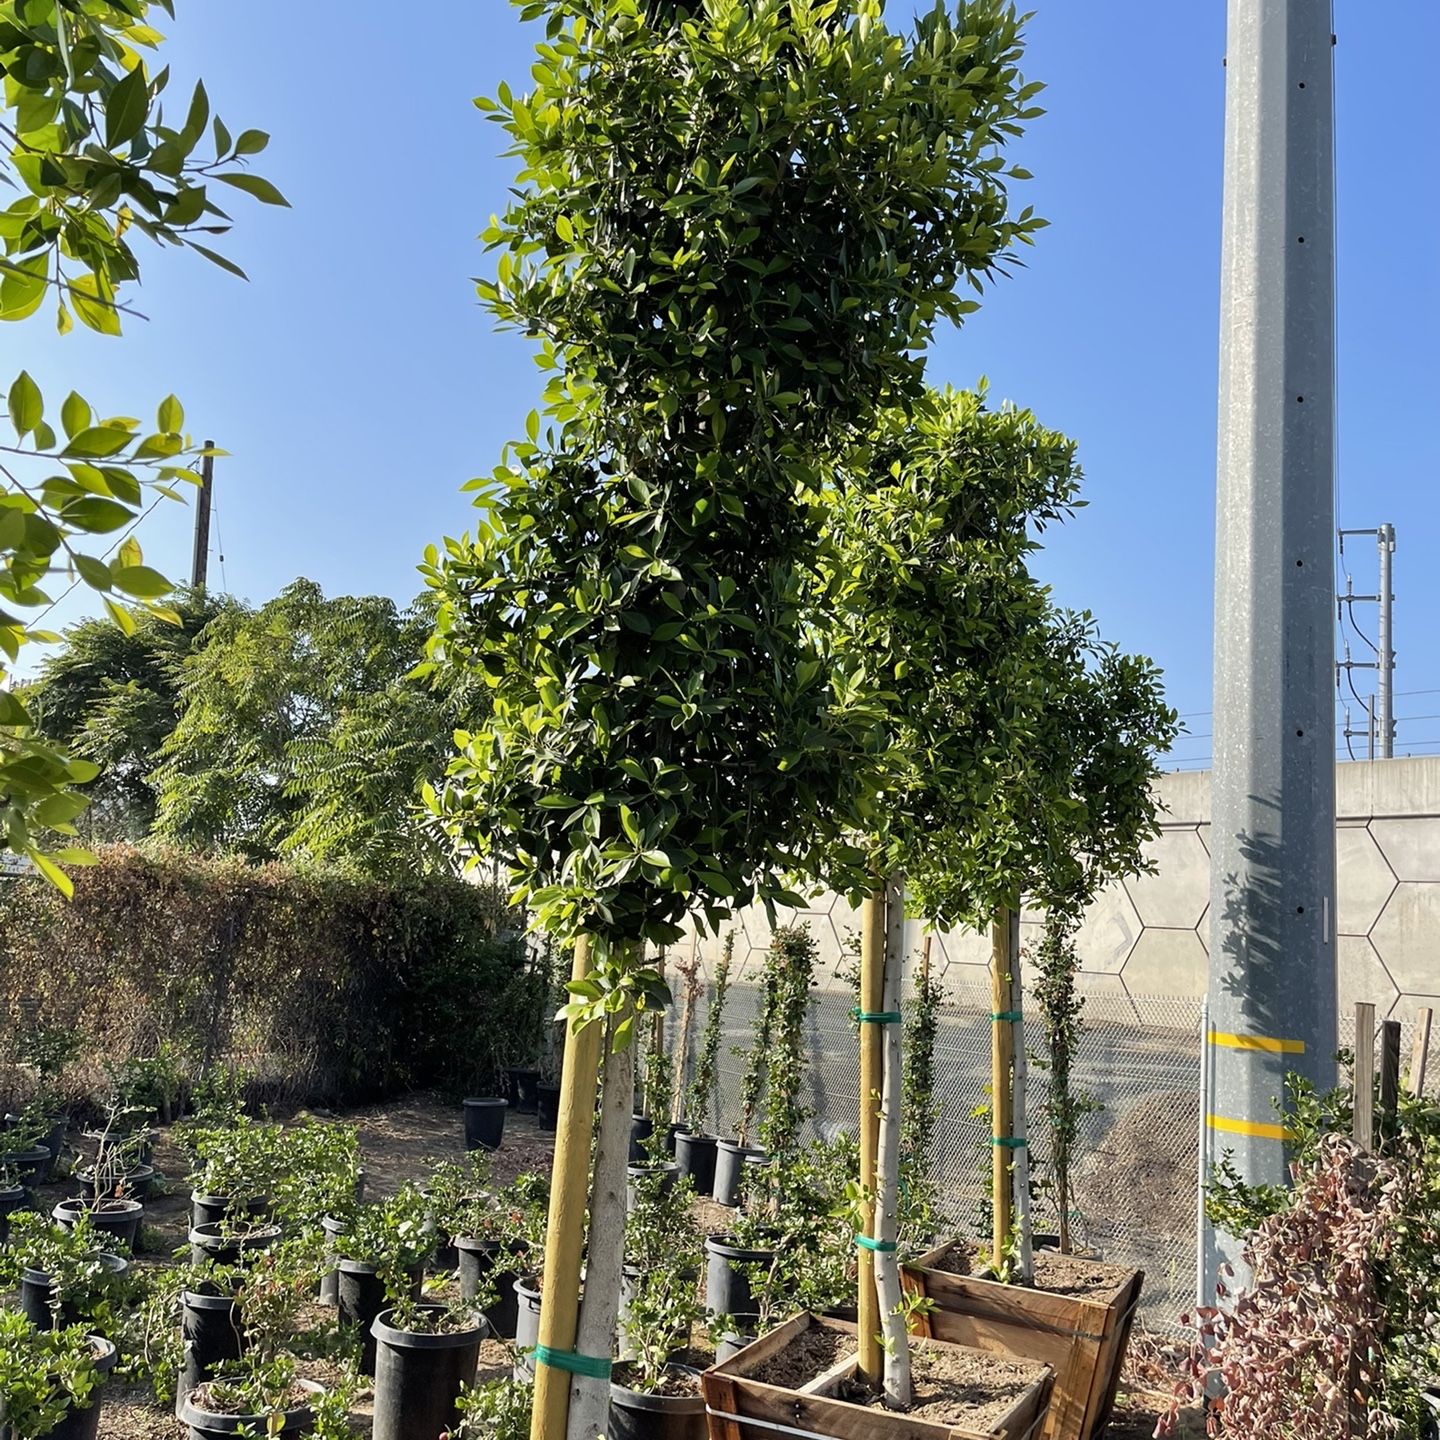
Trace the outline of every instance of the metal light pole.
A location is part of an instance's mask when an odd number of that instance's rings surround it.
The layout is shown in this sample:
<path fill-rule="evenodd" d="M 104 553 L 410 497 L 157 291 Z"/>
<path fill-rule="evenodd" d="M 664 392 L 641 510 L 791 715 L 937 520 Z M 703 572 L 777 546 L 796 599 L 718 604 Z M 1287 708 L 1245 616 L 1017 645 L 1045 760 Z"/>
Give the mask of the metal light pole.
<path fill-rule="evenodd" d="M 1336 1028 L 1333 699 L 1334 325 L 1333 79 L 1330 0 L 1228 0 L 1218 462 L 1209 1033 L 1211 1087 L 1206 1122 L 1216 1160 L 1228 1150 L 1240 1176 L 1251 1183 L 1285 1181 L 1284 1130 L 1272 1101 L 1283 1096 L 1286 1070 L 1300 1070 L 1322 1085 L 1333 1083 Z M 1217 1234 L 1204 1246 L 1208 1283 L 1222 1260 L 1239 1261 L 1239 1242 Z"/>
<path fill-rule="evenodd" d="M 1379 752 L 1381 758 L 1393 758 L 1394 748 L 1393 686 L 1394 662 L 1392 643 L 1392 623 L 1393 599 L 1392 568 L 1395 545 L 1394 527 L 1387 523 L 1378 527 L 1377 540 L 1379 551 L 1379 621 L 1377 641 L 1377 685 Z"/>

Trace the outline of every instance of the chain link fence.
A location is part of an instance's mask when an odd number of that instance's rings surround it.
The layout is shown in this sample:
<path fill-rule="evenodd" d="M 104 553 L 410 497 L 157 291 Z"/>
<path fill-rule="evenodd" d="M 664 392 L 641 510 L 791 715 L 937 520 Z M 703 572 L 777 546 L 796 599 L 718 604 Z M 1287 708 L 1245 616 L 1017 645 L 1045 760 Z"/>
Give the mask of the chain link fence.
<path fill-rule="evenodd" d="M 1072 1070 L 1072 1087 L 1092 1102 L 1073 1152 L 1072 1230 L 1075 1241 L 1110 1262 L 1145 1270 L 1140 1318 L 1151 1331 L 1178 1334 L 1178 1318 L 1196 1298 L 1199 1133 L 1200 1001 L 1182 997 L 1143 997 L 1086 990 L 1083 1029 Z M 990 1076 L 990 996 L 985 988 L 948 983 L 938 1027 L 935 1070 L 939 1109 L 933 1165 L 949 1214 L 961 1234 L 978 1235 L 991 1167 L 988 1091 Z M 820 989 L 814 997 L 807 1031 L 811 1061 L 807 1081 L 812 1133 L 854 1132 L 858 1119 L 858 1052 L 849 991 Z M 759 987 L 732 983 L 727 996 L 719 1071 L 719 1134 L 729 1135 L 739 1118 L 741 1081 L 758 1031 Z M 1049 1156 L 1042 1111 L 1049 1078 L 1038 1063 L 1045 1051 L 1040 1023 L 1033 1016 L 1026 1023 L 1027 1052 L 1032 1058 L 1026 1087 L 1032 1169 L 1038 1183 L 1034 1213 L 1036 1231 L 1056 1231 L 1059 1222 L 1045 1188 Z M 713 992 L 708 992 L 692 1020 L 691 1051 L 703 1027 Z M 1341 1044 L 1353 1044 L 1354 1017 L 1341 1017 Z"/>

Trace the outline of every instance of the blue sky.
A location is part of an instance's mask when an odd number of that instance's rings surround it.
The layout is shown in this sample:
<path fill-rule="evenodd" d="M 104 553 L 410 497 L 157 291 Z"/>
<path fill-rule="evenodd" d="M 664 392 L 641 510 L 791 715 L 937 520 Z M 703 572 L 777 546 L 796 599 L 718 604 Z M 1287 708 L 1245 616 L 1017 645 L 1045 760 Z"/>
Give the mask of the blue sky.
<path fill-rule="evenodd" d="M 41 321 L 3 331 L 12 371 L 24 363 L 56 401 L 73 385 L 108 413 L 146 414 L 171 389 L 185 402 L 190 425 L 234 453 L 218 465 L 215 582 L 257 601 L 304 573 L 333 593 L 415 594 L 423 546 L 469 524 L 463 481 L 490 468 L 537 398 L 537 375 L 522 341 L 493 332 L 470 282 L 487 264 L 475 236 L 504 202 L 512 165 L 500 157 L 504 136 L 469 103 L 504 80 L 525 89 L 533 39 L 504 0 L 434 0 L 401 22 L 395 7 L 324 0 L 182 0 L 166 54 L 181 88 L 200 75 L 231 129 L 260 125 L 275 136 L 258 168 L 287 191 L 292 212 L 240 204 L 229 251 L 252 275 L 248 286 L 187 255 L 151 253 L 138 307 L 150 317 L 117 341 L 79 333 L 58 341 Z M 1015 153 L 1035 175 L 1024 197 L 1052 221 L 1021 271 L 997 285 L 978 314 L 935 348 L 931 379 L 965 385 L 987 374 L 995 397 L 1013 399 L 1080 440 L 1090 506 L 1052 539 L 1039 565 L 1063 603 L 1092 608 L 1109 637 L 1162 663 L 1171 697 L 1193 733 L 1176 747 L 1178 764 L 1209 757 L 1217 310 L 1225 6 L 1218 0 L 1037 0 L 1026 68 L 1049 108 Z M 1440 52 L 1440 7 L 1433 0 L 1339 1 L 1337 24 L 1342 525 L 1397 525 L 1397 704 L 1400 749 L 1440 750 L 1440 565 L 1435 564 L 1440 305 L 1434 55 Z M 164 504 L 138 532 L 150 561 L 176 577 L 189 571 L 189 513 Z M 1373 546 L 1354 543 L 1355 590 L 1374 592 Z M 59 615 L 79 615 L 80 591 Z"/>

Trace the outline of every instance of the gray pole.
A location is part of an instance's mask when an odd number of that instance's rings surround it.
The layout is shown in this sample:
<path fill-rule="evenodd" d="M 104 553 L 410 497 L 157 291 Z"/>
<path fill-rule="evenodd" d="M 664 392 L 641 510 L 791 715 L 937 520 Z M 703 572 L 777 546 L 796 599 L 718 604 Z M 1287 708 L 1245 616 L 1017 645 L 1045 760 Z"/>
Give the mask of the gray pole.
<path fill-rule="evenodd" d="M 1377 642 L 1377 684 L 1379 753 L 1382 758 L 1393 758 L 1394 750 L 1393 685 L 1394 659 L 1392 645 L 1392 559 L 1395 548 L 1395 535 L 1393 525 L 1381 524 L 1377 533 L 1379 552 L 1379 620 Z"/>
<path fill-rule="evenodd" d="M 197 494 L 193 544 L 191 584 L 195 590 L 204 590 L 207 580 L 210 525 L 213 491 L 213 456 L 207 452 L 202 459 L 201 473 L 202 483 Z M 212 450 L 214 442 L 208 440 L 203 443 L 206 451 Z"/>
<path fill-rule="evenodd" d="M 1228 1151 L 1241 1178 L 1253 1184 L 1285 1182 L 1284 1131 L 1272 1101 L 1283 1096 L 1286 1071 L 1302 1071 L 1322 1087 L 1334 1084 L 1336 1037 L 1334 782 L 1334 258 L 1332 37 L 1330 0 L 1228 0 L 1218 453 L 1213 801 L 1209 989 L 1212 1084 L 1208 1120 L 1217 1160 Z M 1243 1275 L 1238 1241 L 1216 1233 L 1204 1247 L 1208 1283 L 1226 1259 Z"/>

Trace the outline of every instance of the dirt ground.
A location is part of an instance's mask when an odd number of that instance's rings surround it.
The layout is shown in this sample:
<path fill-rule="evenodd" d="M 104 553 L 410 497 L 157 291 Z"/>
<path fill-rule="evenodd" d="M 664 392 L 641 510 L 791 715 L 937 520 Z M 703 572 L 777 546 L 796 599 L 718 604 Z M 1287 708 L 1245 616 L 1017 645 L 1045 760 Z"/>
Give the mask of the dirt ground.
<path fill-rule="evenodd" d="M 426 1177 L 432 1161 L 464 1156 L 463 1117 L 459 1105 L 428 1095 L 417 1095 L 394 1102 L 343 1112 L 309 1111 L 316 1119 L 344 1119 L 358 1126 L 369 1199 L 391 1194 L 406 1180 Z M 164 1131 L 155 1149 L 154 1164 L 165 1181 L 147 1202 L 141 1252 L 134 1258 L 137 1268 L 166 1264 L 186 1246 L 189 1218 L 188 1161 Z M 1133 1388 L 1122 1392 L 1107 1434 L 1110 1440 L 1148 1440 L 1163 1409 L 1163 1357 L 1142 1342 L 1135 1346 L 1137 1364 L 1126 1378 Z M 165 1407 L 157 1406 L 146 1391 L 114 1384 L 105 1393 L 98 1440 L 184 1440 L 186 1430 Z M 533 1116 L 508 1113 L 503 1144 L 491 1160 L 496 1179 L 504 1184 L 526 1171 L 549 1171 L 554 1138 L 538 1129 Z M 478 1379 L 484 1381 L 507 1373 L 513 1359 L 505 1345 L 489 1340 L 482 1347 Z M 696 1202 L 696 1219 L 704 1233 L 724 1231 L 734 1212 L 708 1201 Z M 36 1200 L 47 1212 L 56 1201 L 75 1192 L 73 1181 L 40 1188 Z M 1205 1435 L 1202 1418 L 1186 1413 L 1175 1433 L 1178 1440 L 1197 1440 Z M 353 1418 L 361 1435 L 369 1435 L 372 1396 L 362 1391 Z"/>

